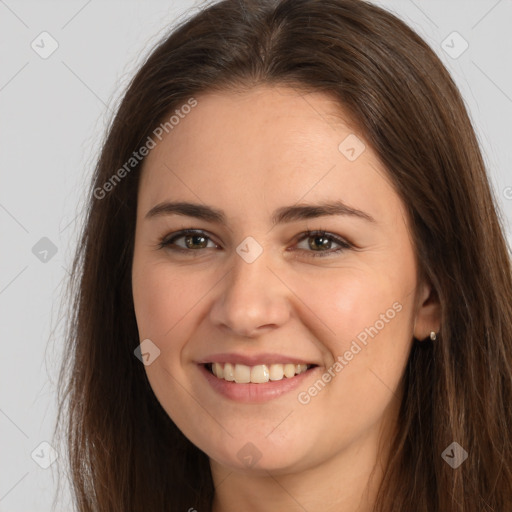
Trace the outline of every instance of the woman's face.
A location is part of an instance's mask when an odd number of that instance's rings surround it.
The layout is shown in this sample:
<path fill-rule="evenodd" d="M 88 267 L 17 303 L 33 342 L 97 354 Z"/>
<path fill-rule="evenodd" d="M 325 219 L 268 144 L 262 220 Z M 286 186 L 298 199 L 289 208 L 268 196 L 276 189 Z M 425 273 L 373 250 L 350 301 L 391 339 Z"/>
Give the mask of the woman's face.
<path fill-rule="evenodd" d="M 242 94 L 220 93 L 197 96 L 197 106 L 182 109 L 180 119 L 147 156 L 139 187 L 135 246 L 132 273 L 135 311 L 141 342 L 148 379 L 159 402 L 181 431 L 215 463 L 231 470 L 288 472 L 305 470 L 348 452 L 363 453 L 374 450 L 376 438 L 393 422 L 400 402 L 400 382 L 414 335 L 421 339 L 439 327 L 427 285 L 417 281 L 417 268 L 403 204 L 386 178 L 383 167 L 362 136 L 342 120 L 340 107 L 321 93 L 301 94 L 290 88 L 259 87 Z M 216 362 L 215 371 L 224 377 L 211 374 L 204 363 Z M 197 230 L 197 234 L 179 235 L 183 229 Z M 181 205 L 153 210 L 166 202 Z"/>

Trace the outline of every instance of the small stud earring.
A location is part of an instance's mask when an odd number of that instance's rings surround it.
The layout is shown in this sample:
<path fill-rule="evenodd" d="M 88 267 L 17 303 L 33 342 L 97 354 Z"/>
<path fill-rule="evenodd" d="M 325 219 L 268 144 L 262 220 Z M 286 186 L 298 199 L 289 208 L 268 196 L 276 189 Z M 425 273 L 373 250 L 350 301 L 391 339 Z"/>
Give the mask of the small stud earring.
<path fill-rule="evenodd" d="M 436 335 L 435 331 L 431 331 L 430 335 L 430 339 L 433 341 L 435 341 L 437 339 L 437 335 Z"/>

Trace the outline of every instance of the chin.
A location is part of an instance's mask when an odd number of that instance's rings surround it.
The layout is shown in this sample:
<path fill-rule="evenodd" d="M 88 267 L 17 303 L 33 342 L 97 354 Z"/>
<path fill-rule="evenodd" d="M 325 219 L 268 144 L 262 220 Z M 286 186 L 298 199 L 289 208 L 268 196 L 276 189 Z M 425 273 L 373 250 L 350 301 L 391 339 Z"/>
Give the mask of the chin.
<path fill-rule="evenodd" d="M 300 469 L 306 469 L 308 457 L 303 441 L 292 442 L 289 438 L 278 447 L 262 434 L 261 437 L 255 436 L 250 442 L 251 437 L 247 435 L 244 439 L 235 439 L 229 438 L 224 446 L 214 445 L 201 448 L 212 460 L 231 471 L 247 474 L 267 476 L 269 472 L 273 474 L 282 474 L 293 473 Z"/>

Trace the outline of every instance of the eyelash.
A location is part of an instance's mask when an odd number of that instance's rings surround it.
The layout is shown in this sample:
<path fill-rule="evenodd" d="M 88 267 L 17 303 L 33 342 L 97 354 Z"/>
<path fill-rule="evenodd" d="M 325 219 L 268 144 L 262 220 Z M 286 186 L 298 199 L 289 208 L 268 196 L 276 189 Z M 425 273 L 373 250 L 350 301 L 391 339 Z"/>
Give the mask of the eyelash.
<path fill-rule="evenodd" d="M 312 237 L 325 237 L 341 246 L 335 250 L 315 251 L 311 251 L 300 249 L 300 251 L 310 252 L 312 257 L 324 257 L 339 253 L 348 249 L 354 249 L 354 246 L 341 238 L 324 230 L 317 230 L 311 231 L 307 230 L 302 234 L 303 236 L 296 242 L 299 243 Z M 171 236 L 168 235 L 161 239 L 158 246 L 160 249 L 167 248 L 173 251 L 184 253 L 200 252 L 200 249 L 188 249 L 176 246 L 172 247 L 170 246 L 178 239 L 191 235 L 201 235 L 205 238 L 211 241 L 211 238 L 203 230 L 185 229 L 175 233 L 171 234 Z"/>

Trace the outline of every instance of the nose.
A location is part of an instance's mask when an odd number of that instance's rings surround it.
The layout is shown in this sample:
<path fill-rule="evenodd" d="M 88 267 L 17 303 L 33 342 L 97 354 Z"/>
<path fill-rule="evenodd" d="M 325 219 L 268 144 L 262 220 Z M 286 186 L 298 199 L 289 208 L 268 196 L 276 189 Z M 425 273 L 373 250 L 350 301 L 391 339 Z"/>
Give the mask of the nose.
<path fill-rule="evenodd" d="M 249 263 L 235 253 L 232 269 L 221 282 L 215 299 L 210 312 L 210 320 L 216 326 L 232 336 L 245 337 L 255 337 L 285 324 L 289 320 L 291 304 L 289 298 L 292 293 L 284 281 L 275 270 L 271 268 L 265 250 L 255 261 Z"/>

